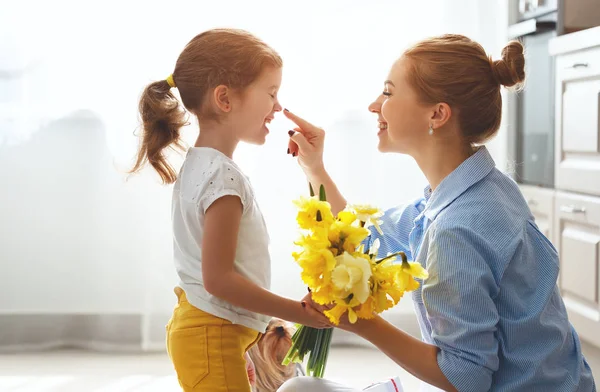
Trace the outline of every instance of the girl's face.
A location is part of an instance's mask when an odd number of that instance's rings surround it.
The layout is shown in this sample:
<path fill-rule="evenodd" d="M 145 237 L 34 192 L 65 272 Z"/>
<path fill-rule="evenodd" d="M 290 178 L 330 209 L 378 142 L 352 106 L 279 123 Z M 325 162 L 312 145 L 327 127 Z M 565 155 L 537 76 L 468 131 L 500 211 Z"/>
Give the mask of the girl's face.
<path fill-rule="evenodd" d="M 406 59 L 400 58 L 393 66 L 384 85 L 383 93 L 369 106 L 369 111 L 378 114 L 379 130 L 378 134 L 379 140 L 378 149 L 382 152 L 396 152 L 410 154 L 427 142 L 428 132 L 432 115 L 432 110 L 430 106 L 420 103 L 417 94 L 407 81 L 406 72 Z"/>
<path fill-rule="evenodd" d="M 269 132 L 267 126 L 274 118 L 275 112 L 280 112 L 282 109 L 277 96 L 282 80 L 282 69 L 279 67 L 266 67 L 255 81 L 246 88 L 238 97 L 234 112 L 236 128 L 236 132 L 238 140 L 253 144 L 261 145 L 265 143 L 266 137 Z"/>

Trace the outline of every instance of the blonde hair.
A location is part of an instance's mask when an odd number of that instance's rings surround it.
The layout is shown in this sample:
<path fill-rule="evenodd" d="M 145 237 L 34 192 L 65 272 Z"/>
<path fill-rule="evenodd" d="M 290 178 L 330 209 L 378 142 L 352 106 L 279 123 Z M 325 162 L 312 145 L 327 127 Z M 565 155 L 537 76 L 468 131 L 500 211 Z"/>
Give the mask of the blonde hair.
<path fill-rule="evenodd" d="M 260 341 L 249 350 L 249 354 L 255 365 L 256 371 L 256 381 L 255 392 L 270 392 L 278 390 L 287 380 L 297 376 L 297 368 L 295 362 L 285 366 L 282 363 L 292 345 L 291 338 L 295 331 L 294 327 L 285 321 L 278 319 L 272 319 L 269 324 L 266 333 L 261 337 Z"/>
<path fill-rule="evenodd" d="M 408 59 L 408 81 L 417 92 L 422 102 L 428 104 L 444 102 L 457 111 L 458 122 L 466 141 L 473 144 L 481 144 L 496 134 L 501 122 L 502 110 L 501 85 L 520 89 L 525 79 L 523 47 L 519 41 L 510 41 L 502 51 L 502 59 L 494 61 L 486 53 L 481 45 L 462 35 L 444 35 L 422 41 L 405 51 L 402 57 Z"/>
<path fill-rule="evenodd" d="M 138 172 L 148 161 L 158 173 L 164 183 L 174 183 L 178 175 L 163 154 L 166 148 L 184 148 L 180 138 L 180 129 L 188 123 L 184 108 L 203 120 L 218 119 L 217 114 L 204 104 L 210 90 L 220 85 L 225 85 L 233 89 L 242 90 L 253 82 L 266 66 L 282 67 L 282 59 L 271 47 L 253 35 L 243 30 L 231 29 L 214 29 L 199 34 L 188 43 L 178 58 L 171 80 L 178 88 L 183 108 L 172 91 L 169 81 L 163 80 L 150 83 L 142 93 L 139 104 L 139 110 L 142 126 L 141 140 L 135 164 L 131 172 Z"/>

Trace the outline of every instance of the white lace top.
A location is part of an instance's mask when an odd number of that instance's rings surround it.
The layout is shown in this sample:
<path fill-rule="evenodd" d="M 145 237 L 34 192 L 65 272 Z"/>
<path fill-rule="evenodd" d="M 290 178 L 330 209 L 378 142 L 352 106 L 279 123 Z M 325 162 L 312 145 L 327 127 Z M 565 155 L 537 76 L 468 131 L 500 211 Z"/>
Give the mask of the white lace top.
<path fill-rule="evenodd" d="M 263 216 L 254 197 L 254 193 L 249 180 L 233 160 L 215 149 L 194 147 L 189 150 L 174 187 L 172 203 L 172 216 L 174 239 L 174 256 L 175 266 L 180 279 L 180 287 L 185 291 L 189 302 L 194 306 L 206 312 L 264 333 L 271 317 L 258 314 L 239 308 L 211 295 L 204 289 L 202 273 L 202 245 L 205 213 L 210 205 L 222 196 L 231 195 L 239 197 L 243 206 L 243 213 L 240 225 L 234 266 L 239 273 L 263 288 L 270 289 L 270 258 L 268 249 L 269 237 Z"/>

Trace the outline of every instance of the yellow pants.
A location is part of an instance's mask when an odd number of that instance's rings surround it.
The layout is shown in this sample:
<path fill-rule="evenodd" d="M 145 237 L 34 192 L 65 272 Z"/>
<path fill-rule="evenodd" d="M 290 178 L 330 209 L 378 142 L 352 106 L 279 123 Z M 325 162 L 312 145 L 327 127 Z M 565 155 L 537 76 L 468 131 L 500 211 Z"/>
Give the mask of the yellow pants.
<path fill-rule="evenodd" d="M 229 321 L 220 318 L 197 309 L 188 302 L 185 293 L 180 287 L 175 288 L 178 299 L 173 315 L 167 326 L 167 349 L 183 391 L 208 392 L 250 392 L 251 388 L 249 382 L 244 355 L 260 338 L 260 333 L 244 326 L 233 324 Z"/>

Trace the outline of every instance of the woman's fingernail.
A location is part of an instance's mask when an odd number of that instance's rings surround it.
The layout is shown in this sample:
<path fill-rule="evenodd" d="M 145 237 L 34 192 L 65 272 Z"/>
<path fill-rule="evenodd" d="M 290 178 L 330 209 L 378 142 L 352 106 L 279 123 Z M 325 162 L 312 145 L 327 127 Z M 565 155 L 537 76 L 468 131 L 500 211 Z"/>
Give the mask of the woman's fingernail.
<path fill-rule="evenodd" d="M 297 153 L 295 152 L 291 154 L 293 155 L 291 156 L 296 157 Z"/>
<path fill-rule="evenodd" d="M 301 304 L 304 309 L 306 306 L 306 302 L 302 301 Z"/>
<path fill-rule="evenodd" d="M 284 108 L 285 113 L 286 112 L 288 112 L 290 111 L 286 108 Z"/>
<path fill-rule="evenodd" d="M 308 292 L 312 292 L 312 291 L 309 286 L 308 288 L 307 286 Z"/>
<path fill-rule="evenodd" d="M 290 154 L 290 149 L 288 148 L 287 150 L 287 154 Z"/>
<path fill-rule="evenodd" d="M 295 131 L 294 130 L 290 130 L 289 132 L 288 130 L 288 133 L 290 137 L 294 135 Z"/>

